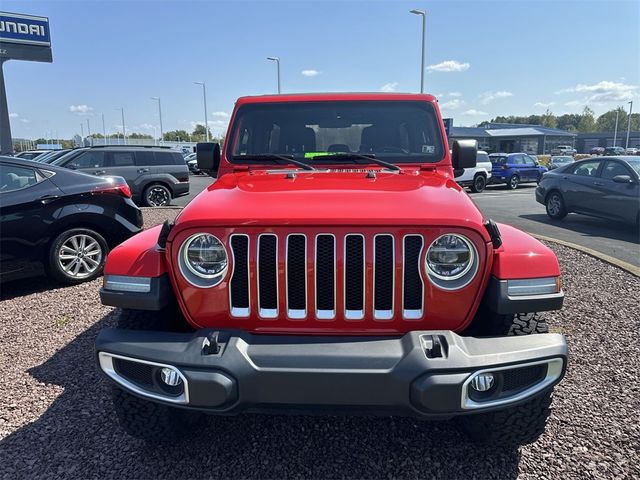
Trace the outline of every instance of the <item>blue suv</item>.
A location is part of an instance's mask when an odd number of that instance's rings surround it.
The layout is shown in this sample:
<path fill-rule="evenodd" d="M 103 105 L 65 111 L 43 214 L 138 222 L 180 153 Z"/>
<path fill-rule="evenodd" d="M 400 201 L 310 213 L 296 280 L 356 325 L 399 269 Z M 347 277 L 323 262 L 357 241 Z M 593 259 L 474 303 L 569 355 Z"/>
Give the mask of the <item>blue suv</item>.
<path fill-rule="evenodd" d="M 515 190 L 520 183 L 539 182 L 545 172 L 547 172 L 547 168 L 539 165 L 535 157 L 525 153 L 511 153 L 507 154 L 501 153 L 494 153 L 489 156 L 492 166 L 491 184 L 502 183 L 509 189 Z"/>

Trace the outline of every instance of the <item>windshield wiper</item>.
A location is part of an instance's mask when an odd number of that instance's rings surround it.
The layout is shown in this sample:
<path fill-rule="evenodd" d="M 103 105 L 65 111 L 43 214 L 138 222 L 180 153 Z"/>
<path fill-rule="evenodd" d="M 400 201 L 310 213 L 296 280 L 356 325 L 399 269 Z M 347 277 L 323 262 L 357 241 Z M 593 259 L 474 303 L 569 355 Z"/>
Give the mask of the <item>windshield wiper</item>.
<path fill-rule="evenodd" d="M 271 160 L 279 164 L 293 164 L 298 166 L 306 170 L 316 170 L 314 167 L 302 161 L 294 159 L 292 155 L 282 155 L 271 153 L 260 153 L 262 154 L 239 155 L 234 156 L 234 161 L 235 159 L 242 160 Z"/>
<path fill-rule="evenodd" d="M 400 167 L 392 163 L 387 162 L 376 158 L 374 154 L 367 154 L 367 155 L 355 153 L 334 153 L 327 155 L 321 155 L 312 157 L 312 160 L 332 159 L 347 160 L 355 160 L 360 159 L 368 161 L 384 167 L 391 170 L 400 171 Z"/>

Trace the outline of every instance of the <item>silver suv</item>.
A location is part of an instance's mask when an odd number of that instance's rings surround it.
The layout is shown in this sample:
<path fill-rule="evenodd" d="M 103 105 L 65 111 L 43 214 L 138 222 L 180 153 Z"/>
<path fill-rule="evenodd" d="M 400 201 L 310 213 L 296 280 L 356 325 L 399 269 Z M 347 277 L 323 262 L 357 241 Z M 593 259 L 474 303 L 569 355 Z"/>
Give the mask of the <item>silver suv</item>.
<path fill-rule="evenodd" d="M 121 176 L 126 180 L 131 190 L 134 201 L 145 206 L 155 207 L 169 205 L 172 199 L 189 193 L 189 171 L 181 153 L 168 147 L 144 146 L 124 146 L 102 146 L 76 149 L 61 157 L 52 163 L 68 168 L 99 176 Z"/>

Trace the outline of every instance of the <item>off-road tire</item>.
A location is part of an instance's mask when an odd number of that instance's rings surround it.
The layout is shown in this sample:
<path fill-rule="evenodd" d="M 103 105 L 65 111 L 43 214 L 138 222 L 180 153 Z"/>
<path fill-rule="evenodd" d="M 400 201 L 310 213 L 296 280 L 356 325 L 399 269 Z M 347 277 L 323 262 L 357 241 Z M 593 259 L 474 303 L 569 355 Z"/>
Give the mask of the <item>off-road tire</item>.
<path fill-rule="evenodd" d="M 197 432 L 203 425 L 203 413 L 168 406 L 149 401 L 131 394 L 114 385 L 111 389 L 111 396 L 120 427 L 131 436 L 145 441 L 150 444 L 171 444 Z M 187 329 L 186 323 L 175 306 L 171 306 L 157 312 L 126 309 L 117 309 L 114 314 L 116 322 L 118 328 L 140 330 L 169 331 L 175 331 Z"/>
<path fill-rule="evenodd" d="M 547 419 L 550 414 L 551 390 L 546 390 L 525 403 L 492 412 L 475 414 L 459 417 L 459 424 L 463 430 L 472 441 L 487 445 L 514 448 L 534 442 L 543 433 Z M 499 336 L 515 336 L 548 333 L 549 329 L 545 317 L 538 312 L 504 315 L 490 314 L 484 315 L 484 321 L 479 333 L 484 335 Z"/>
<path fill-rule="evenodd" d="M 535 442 L 544 431 L 547 419 L 550 414 L 551 396 L 551 391 L 547 390 L 525 403 L 493 412 L 464 416 L 459 418 L 462 427 L 467 435 L 472 441 L 486 445 L 514 448 Z"/>
<path fill-rule="evenodd" d="M 472 184 L 470 188 L 472 192 L 476 193 L 480 193 L 484 191 L 486 187 L 487 181 L 485 176 L 481 174 L 478 174 L 474 179 Z"/>
<path fill-rule="evenodd" d="M 555 220 L 560 220 L 567 216 L 568 213 L 566 209 L 562 195 L 557 191 L 551 191 L 547 196 L 545 200 L 545 207 L 547 215 L 551 218 Z"/>
<path fill-rule="evenodd" d="M 93 280 L 102 274 L 107 255 L 109 250 L 107 242 L 100 234 L 93 230 L 86 228 L 72 228 L 61 233 L 51 242 L 45 265 L 45 270 L 50 277 L 59 282 L 69 285 L 74 285 Z M 66 272 L 60 264 L 59 255 L 63 253 L 62 248 L 72 237 L 83 236 L 92 239 L 99 247 L 101 252 L 98 264 L 94 271 L 85 276 L 79 277 L 75 277 L 71 274 Z"/>
<path fill-rule="evenodd" d="M 520 181 L 519 176 L 514 174 L 507 180 L 505 187 L 510 190 L 515 190 L 518 188 Z"/>

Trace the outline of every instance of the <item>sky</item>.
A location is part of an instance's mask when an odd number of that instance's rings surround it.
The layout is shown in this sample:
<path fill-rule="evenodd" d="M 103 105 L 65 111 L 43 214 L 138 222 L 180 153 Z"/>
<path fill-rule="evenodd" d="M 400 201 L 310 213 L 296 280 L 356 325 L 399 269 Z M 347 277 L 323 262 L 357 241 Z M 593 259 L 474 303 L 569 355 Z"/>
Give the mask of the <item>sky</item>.
<path fill-rule="evenodd" d="M 548 107 L 554 114 L 579 113 L 587 105 L 599 114 L 635 99 L 634 111 L 640 110 L 640 0 L 566 1 L 453 1 L 240 1 L 50 1 L 46 2 L 1 0 L 1 11 L 47 16 L 50 20 L 54 63 L 11 61 L 3 64 L 13 138 L 70 138 L 88 126 L 101 134 L 103 113 L 108 135 L 123 128 L 119 108 L 124 107 L 126 130 L 159 135 L 158 104 L 150 97 L 161 97 L 163 130 L 184 129 L 192 131 L 196 123 L 204 123 L 202 88 L 193 81 L 206 81 L 208 122 L 215 134 L 224 133 L 236 99 L 244 95 L 276 93 L 276 64 L 266 59 L 269 55 L 281 57 L 282 92 L 369 91 L 419 92 L 420 85 L 421 18 L 408 12 L 415 8 L 427 10 L 425 92 L 436 95 L 444 117 L 453 117 L 455 126 L 470 126 L 499 115 L 542 114 Z"/>

